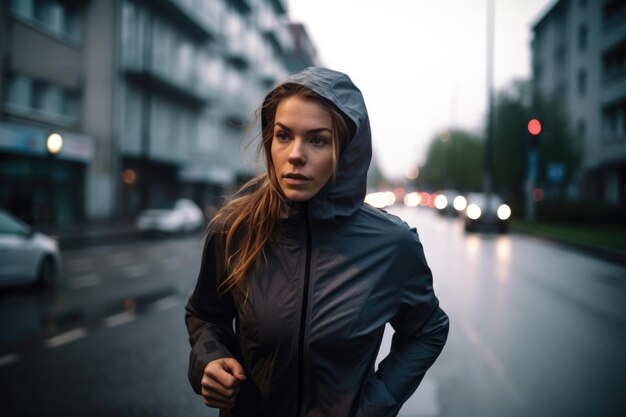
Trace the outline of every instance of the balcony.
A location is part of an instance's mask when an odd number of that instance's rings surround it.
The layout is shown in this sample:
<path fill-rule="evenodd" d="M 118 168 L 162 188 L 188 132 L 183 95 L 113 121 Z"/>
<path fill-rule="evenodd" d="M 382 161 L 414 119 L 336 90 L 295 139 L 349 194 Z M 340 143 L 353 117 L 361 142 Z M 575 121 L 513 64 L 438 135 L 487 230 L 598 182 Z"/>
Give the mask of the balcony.
<path fill-rule="evenodd" d="M 217 40 L 220 31 L 217 13 L 212 13 L 212 2 L 204 2 L 204 0 L 152 0 L 145 3 L 151 5 L 164 17 L 176 24 L 176 26 L 189 33 L 190 36 L 200 40 Z"/>
<path fill-rule="evenodd" d="M 125 75 L 128 80 L 141 88 L 166 97 L 171 100 L 178 101 L 191 107 L 201 108 L 210 104 L 215 97 L 213 93 L 206 89 L 198 91 L 196 84 L 191 80 L 185 83 L 176 80 L 163 74 L 152 71 L 140 69 L 126 69 Z"/>

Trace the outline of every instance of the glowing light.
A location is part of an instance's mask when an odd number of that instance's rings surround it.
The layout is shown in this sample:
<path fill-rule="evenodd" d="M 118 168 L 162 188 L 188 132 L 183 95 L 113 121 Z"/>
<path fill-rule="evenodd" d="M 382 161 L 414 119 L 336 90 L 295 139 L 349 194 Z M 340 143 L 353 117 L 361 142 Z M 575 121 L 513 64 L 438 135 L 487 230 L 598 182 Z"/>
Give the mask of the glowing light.
<path fill-rule="evenodd" d="M 429 200 L 430 196 L 429 193 L 425 192 L 421 192 L 420 195 L 420 204 L 423 206 L 428 206 L 429 204 Z"/>
<path fill-rule="evenodd" d="M 127 169 L 123 171 L 122 179 L 125 184 L 130 185 L 134 184 L 136 181 L 136 172 L 132 169 Z"/>
<path fill-rule="evenodd" d="M 396 196 L 394 193 L 394 192 L 389 191 L 385 193 L 387 199 L 387 203 L 386 206 L 390 206 L 396 203 Z"/>
<path fill-rule="evenodd" d="M 461 196 L 458 196 L 454 198 L 453 204 L 454 208 L 458 211 L 460 211 L 464 210 L 467 206 L 467 201 L 465 197 Z"/>
<path fill-rule="evenodd" d="M 407 179 L 411 180 L 415 180 L 419 175 L 419 169 L 416 167 L 411 167 L 407 170 L 406 175 Z"/>
<path fill-rule="evenodd" d="M 481 216 L 482 212 L 479 206 L 475 204 L 470 204 L 467 208 L 467 215 L 470 219 L 475 220 L 477 219 Z"/>
<path fill-rule="evenodd" d="M 436 196 L 434 200 L 434 204 L 437 209 L 441 210 L 445 209 L 448 205 L 448 201 L 446 196 L 442 194 L 440 194 Z"/>
<path fill-rule="evenodd" d="M 404 201 L 405 206 L 410 207 L 415 207 L 419 205 L 421 201 L 420 194 L 416 192 L 405 194 Z"/>
<path fill-rule="evenodd" d="M 365 202 L 370 205 L 377 208 L 383 208 L 394 204 L 396 200 L 393 192 L 378 192 L 374 193 L 367 194 L 365 198 Z"/>
<path fill-rule="evenodd" d="M 511 215 L 511 210 L 509 206 L 505 204 L 503 204 L 498 207 L 497 211 L 497 215 L 499 219 L 503 220 L 507 220 Z"/>
<path fill-rule="evenodd" d="M 438 194 L 436 193 L 434 193 L 430 195 L 428 199 L 428 206 L 431 208 L 435 208 L 435 198 L 436 198 Z"/>
<path fill-rule="evenodd" d="M 541 123 L 536 119 L 531 119 L 528 124 L 528 130 L 531 135 L 535 136 L 540 134 L 542 129 Z"/>
<path fill-rule="evenodd" d="M 56 154 L 57 153 L 62 149 L 63 145 L 63 140 L 60 134 L 56 133 L 53 133 L 48 136 L 46 143 L 48 151 L 52 154 Z"/>
<path fill-rule="evenodd" d="M 533 190 L 533 194 L 532 194 L 534 201 L 538 202 L 543 200 L 544 196 L 544 193 L 543 189 L 539 188 L 537 188 Z"/>

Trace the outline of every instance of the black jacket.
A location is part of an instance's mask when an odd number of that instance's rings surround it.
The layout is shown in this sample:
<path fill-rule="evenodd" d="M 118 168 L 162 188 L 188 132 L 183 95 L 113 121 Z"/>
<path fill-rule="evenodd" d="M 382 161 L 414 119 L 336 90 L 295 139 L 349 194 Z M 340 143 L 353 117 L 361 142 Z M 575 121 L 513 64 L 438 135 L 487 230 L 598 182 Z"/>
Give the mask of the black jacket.
<path fill-rule="evenodd" d="M 186 320 L 191 346 L 189 378 L 194 390 L 199 394 L 203 368 L 212 360 L 224 357 L 236 357 L 244 367 L 248 380 L 242 383 L 234 414 L 239 417 L 266 416 L 312 417 L 395 416 L 402 405 L 415 390 L 443 348 L 448 334 L 448 318 L 440 308 L 432 286 L 432 278 L 417 233 L 398 218 L 364 204 L 366 174 L 371 157 L 371 136 L 367 111 L 361 93 L 345 74 L 321 68 L 310 68 L 286 80 L 302 84 L 335 103 L 356 125 L 355 134 L 341 155 L 336 174 L 312 200 L 299 205 L 292 215 L 281 223 L 279 231 L 265 248 L 267 263 L 260 260 L 248 276 L 249 296 L 246 302 L 237 295 L 220 296 L 216 288 L 224 273 L 224 248 L 222 235 L 214 234 L 207 238 L 197 285 L 186 306 Z M 374 373 L 375 361 L 386 323 L 390 323 L 395 331 L 390 353 Z"/>

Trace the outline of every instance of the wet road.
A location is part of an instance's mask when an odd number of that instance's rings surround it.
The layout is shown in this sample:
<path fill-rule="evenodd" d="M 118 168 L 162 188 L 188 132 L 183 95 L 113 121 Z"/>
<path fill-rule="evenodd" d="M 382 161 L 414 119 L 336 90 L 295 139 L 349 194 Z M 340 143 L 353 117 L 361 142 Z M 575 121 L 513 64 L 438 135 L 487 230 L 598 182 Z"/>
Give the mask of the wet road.
<path fill-rule="evenodd" d="M 451 321 L 451 334 L 442 356 L 427 375 L 417 393 L 403 406 L 400 416 L 618 416 L 626 409 L 624 376 L 626 372 L 626 268 L 551 243 L 519 235 L 465 234 L 457 220 L 439 217 L 427 210 L 392 209 L 418 228 L 435 278 L 435 289 Z M 23 289 L 0 293 L 0 385 L 2 389 L 1 414 L 8 416 L 98 415 L 107 416 L 217 416 L 214 412 L 203 406 L 186 381 L 188 347 L 183 322 L 183 305 L 196 280 L 202 244 L 199 236 L 147 241 L 135 244 L 97 247 L 65 252 L 63 274 L 58 290 L 50 294 L 34 294 Z M 389 332 L 381 349 L 381 358 L 389 343 Z"/>

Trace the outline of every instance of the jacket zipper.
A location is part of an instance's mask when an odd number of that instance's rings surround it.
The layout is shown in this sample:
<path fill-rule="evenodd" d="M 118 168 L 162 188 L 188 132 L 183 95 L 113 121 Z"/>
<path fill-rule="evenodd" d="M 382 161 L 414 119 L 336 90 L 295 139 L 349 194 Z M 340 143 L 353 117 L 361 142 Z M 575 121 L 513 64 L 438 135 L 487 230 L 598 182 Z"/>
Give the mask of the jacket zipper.
<path fill-rule="evenodd" d="M 304 392 L 304 344 L 308 304 L 308 297 L 310 276 L 311 256 L 311 227 L 308 212 L 308 205 L 305 205 L 304 214 L 305 212 L 306 232 L 306 256 L 302 306 L 299 339 L 298 366 L 298 378 L 297 415 L 299 417 L 302 415 L 302 411 Z"/>

